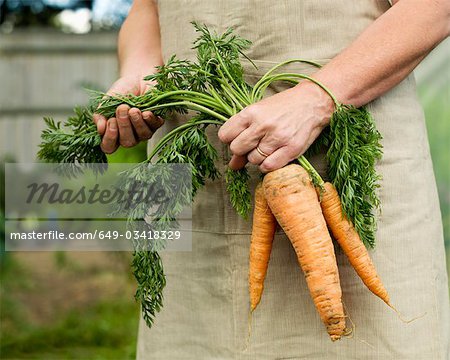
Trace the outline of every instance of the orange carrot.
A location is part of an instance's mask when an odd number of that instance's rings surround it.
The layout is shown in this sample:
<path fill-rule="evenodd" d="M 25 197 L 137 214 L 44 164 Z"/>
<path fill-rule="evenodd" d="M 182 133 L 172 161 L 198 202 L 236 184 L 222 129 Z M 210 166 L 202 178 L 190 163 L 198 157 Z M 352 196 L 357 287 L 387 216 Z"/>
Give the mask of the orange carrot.
<path fill-rule="evenodd" d="M 361 279 L 370 291 L 383 300 L 387 304 L 392 307 L 389 301 L 389 296 L 379 277 L 367 250 L 360 238 L 352 223 L 344 216 L 339 195 L 336 189 L 332 184 L 328 182 L 324 184 L 320 202 L 324 217 L 334 237 L 348 258 L 351 264 Z"/>
<path fill-rule="evenodd" d="M 255 200 L 251 240 L 249 262 L 249 288 L 251 312 L 255 309 L 260 302 L 264 286 L 264 281 L 266 276 L 270 255 L 272 248 L 273 239 L 276 228 L 276 220 L 266 201 L 262 184 L 261 182 L 256 188 L 254 196 Z"/>
<path fill-rule="evenodd" d="M 319 314 L 327 329 L 328 333 L 333 341 L 340 339 L 345 329 L 345 317 L 341 298 L 342 294 L 336 260 L 333 246 L 315 189 L 307 172 L 300 165 L 292 164 L 266 175 L 263 182 L 264 192 L 268 203 L 275 217 L 290 240 L 296 252 L 299 263 L 304 273 L 310 293 Z"/>

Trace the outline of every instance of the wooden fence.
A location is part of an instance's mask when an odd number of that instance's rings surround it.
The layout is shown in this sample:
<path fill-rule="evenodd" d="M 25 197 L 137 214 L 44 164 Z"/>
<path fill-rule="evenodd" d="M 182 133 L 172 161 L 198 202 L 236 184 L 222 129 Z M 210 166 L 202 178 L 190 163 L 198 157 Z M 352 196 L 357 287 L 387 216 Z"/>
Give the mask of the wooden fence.
<path fill-rule="evenodd" d="M 0 36 L 0 155 L 11 154 L 17 162 L 32 162 L 36 160 L 36 154 L 40 140 L 40 133 L 44 125 L 42 118 L 47 115 L 62 120 L 71 114 L 73 106 L 85 104 L 88 98 L 83 87 L 95 88 L 105 90 L 117 77 L 116 44 L 117 32 L 104 32 L 81 35 L 66 34 L 48 29 L 31 29 Z"/>

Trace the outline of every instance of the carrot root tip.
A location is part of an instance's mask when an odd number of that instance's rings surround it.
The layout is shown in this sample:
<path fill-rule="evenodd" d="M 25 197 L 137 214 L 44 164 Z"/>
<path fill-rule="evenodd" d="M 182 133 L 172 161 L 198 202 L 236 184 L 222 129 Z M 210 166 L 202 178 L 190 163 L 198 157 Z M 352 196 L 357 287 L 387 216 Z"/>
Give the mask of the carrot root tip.
<path fill-rule="evenodd" d="M 389 307 L 393 309 L 397 315 L 398 317 L 403 323 L 408 324 L 412 322 L 422 318 L 425 316 L 426 316 L 427 312 L 425 312 L 422 314 L 409 319 L 404 318 L 403 316 L 392 304 L 388 303 L 387 303 Z"/>
<path fill-rule="evenodd" d="M 248 329 L 247 338 L 245 343 L 244 352 L 248 350 L 250 342 L 250 340 L 252 329 L 252 316 L 253 310 L 251 310 L 248 315 Z"/>

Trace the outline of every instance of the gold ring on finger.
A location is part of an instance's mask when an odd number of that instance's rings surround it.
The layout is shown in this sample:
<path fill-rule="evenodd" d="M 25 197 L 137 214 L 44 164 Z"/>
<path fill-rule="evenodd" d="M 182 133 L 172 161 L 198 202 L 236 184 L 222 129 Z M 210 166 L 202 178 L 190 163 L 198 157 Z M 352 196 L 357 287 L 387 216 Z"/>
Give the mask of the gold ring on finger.
<path fill-rule="evenodd" d="M 259 148 L 259 146 L 257 146 L 256 149 L 257 152 L 261 155 L 265 157 L 267 157 L 270 155 L 266 153 Z"/>

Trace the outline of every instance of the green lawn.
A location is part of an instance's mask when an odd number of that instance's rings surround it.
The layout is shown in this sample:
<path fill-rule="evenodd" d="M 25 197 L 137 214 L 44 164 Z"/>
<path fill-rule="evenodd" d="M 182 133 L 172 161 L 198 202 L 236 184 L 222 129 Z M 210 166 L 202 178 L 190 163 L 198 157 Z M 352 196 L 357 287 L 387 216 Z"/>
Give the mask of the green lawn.
<path fill-rule="evenodd" d="M 130 257 L 124 254 L 102 253 L 25 253 L 11 255 L 2 265 L 0 277 L 1 282 L 0 341 L 0 356 L 1 360 L 18 359 L 85 359 L 100 360 L 113 359 L 122 360 L 135 358 L 135 353 L 139 308 L 133 298 L 134 282 L 129 273 L 129 265 Z"/>

